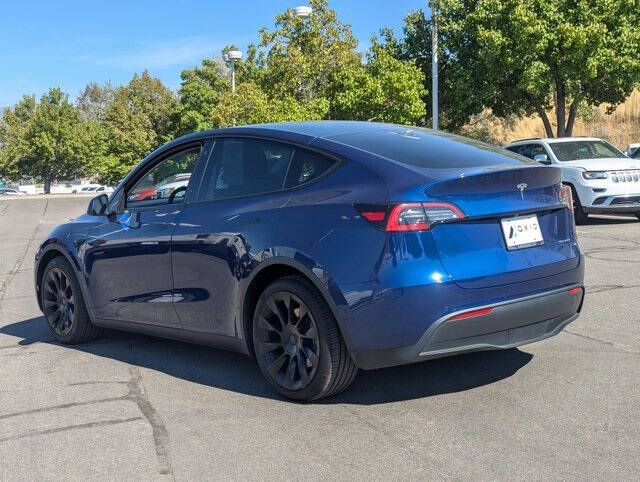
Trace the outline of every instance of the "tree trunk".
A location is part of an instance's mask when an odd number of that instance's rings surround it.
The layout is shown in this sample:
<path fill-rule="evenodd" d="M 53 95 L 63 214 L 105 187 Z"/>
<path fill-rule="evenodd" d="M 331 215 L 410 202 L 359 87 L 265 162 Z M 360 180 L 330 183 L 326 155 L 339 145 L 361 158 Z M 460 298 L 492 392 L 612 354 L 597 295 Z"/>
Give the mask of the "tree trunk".
<path fill-rule="evenodd" d="M 51 179 L 48 175 L 44 180 L 44 194 L 50 194 L 50 189 L 52 180 Z"/>
<path fill-rule="evenodd" d="M 536 110 L 542 121 L 545 129 L 546 135 L 549 138 L 553 138 L 554 136 L 553 128 L 547 115 L 543 108 L 539 106 L 535 106 Z"/>
<path fill-rule="evenodd" d="M 540 117 L 543 123 L 545 129 L 546 137 L 553 138 L 554 134 L 552 126 L 546 113 L 543 107 L 531 94 L 526 91 L 521 91 L 523 96 L 528 102 L 536 111 Z"/>
<path fill-rule="evenodd" d="M 565 135 L 568 137 L 572 136 L 572 133 L 577 113 L 577 102 L 574 100 L 570 107 L 569 115 L 565 131 Z"/>

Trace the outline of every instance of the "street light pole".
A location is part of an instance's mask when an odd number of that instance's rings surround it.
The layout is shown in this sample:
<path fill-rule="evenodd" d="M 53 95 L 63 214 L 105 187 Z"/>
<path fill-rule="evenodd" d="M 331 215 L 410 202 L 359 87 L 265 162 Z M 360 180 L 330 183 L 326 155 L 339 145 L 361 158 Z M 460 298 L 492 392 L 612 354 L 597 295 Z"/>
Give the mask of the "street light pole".
<path fill-rule="evenodd" d="M 236 87 L 235 82 L 235 60 L 242 60 L 242 52 L 235 50 L 231 50 L 227 52 L 227 58 L 231 64 L 231 72 L 232 90 L 232 94 L 236 95 L 235 94 Z M 235 116 L 233 119 L 233 127 L 237 123 L 235 122 Z"/>
<path fill-rule="evenodd" d="M 434 130 L 438 130 L 438 118 L 439 114 L 438 109 L 438 90 L 439 86 L 438 77 L 438 33 L 437 16 L 435 11 L 437 7 L 437 2 L 433 1 L 431 9 L 432 27 L 432 126 Z"/>
<path fill-rule="evenodd" d="M 231 65 L 232 87 L 232 93 L 235 93 L 235 60 L 242 60 L 242 52 L 235 50 L 231 50 L 227 52 L 227 59 L 230 61 Z"/>

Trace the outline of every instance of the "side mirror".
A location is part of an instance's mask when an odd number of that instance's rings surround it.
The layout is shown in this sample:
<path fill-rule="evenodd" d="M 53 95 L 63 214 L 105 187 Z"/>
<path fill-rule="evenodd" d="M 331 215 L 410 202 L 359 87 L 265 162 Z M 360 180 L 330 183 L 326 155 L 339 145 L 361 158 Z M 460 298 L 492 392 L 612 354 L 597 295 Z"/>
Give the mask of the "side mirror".
<path fill-rule="evenodd" d="M 87 214 L 93 216 L 105 216 L 108 203 L 108 196 L 105 194 L 101 194 L 91 199 L 89 203 L 87 210 Z"/>
<path fill-rule="evenodd" d="M 546 154 L 536 154 L 533 159 L 535 159 L 533 160 L 542 164 L 549 165 L 551 164 L 551 163 Z"/>

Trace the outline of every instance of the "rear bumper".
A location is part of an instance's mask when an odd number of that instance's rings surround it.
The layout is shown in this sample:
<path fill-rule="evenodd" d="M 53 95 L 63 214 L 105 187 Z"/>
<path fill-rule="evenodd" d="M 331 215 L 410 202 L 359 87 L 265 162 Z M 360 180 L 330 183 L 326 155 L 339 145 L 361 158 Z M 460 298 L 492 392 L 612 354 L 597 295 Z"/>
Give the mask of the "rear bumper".
<path fill-rule="evenodd" d="M 535 295 L 448 314 L 431 324 L 417 344 L 411 346 L 391 349 L 358 351 L 352 354 L 358 366 L 365 369 L 373 369 L 388 366 L 405 364 L 462 353 L 475 351 L 510 348 L 538 341 L 553 336 L 578 317 L 584 297 L 584 290 L 580 285 L 555 290 Z M 484 308 L 491 308 L 491 312 L 480 316 L 462 319 L 452 319 L 462 314 Z"/>

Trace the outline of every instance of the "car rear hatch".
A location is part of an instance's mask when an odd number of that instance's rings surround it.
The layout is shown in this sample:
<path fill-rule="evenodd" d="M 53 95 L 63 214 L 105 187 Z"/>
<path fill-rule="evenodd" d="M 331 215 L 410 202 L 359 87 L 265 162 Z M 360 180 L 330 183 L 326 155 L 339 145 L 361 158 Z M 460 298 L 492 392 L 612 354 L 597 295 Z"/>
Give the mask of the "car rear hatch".
<path fill-rule="evenodd" d="M 524 281 L 553 275 L 576 267 L 579 261 L 571 212 L 561 200 L 560 169 L 532 166 L 479 173 L 438 182 L 423 189 L 427 199 L 450 203 L 458 207 L 465 215 L 464 219 L 434 225 L 431 230 L 443 266 L 458 285 L 465 288 L 483 288 Z M 540 233 L 527 233 L 538 228 Z"/>

